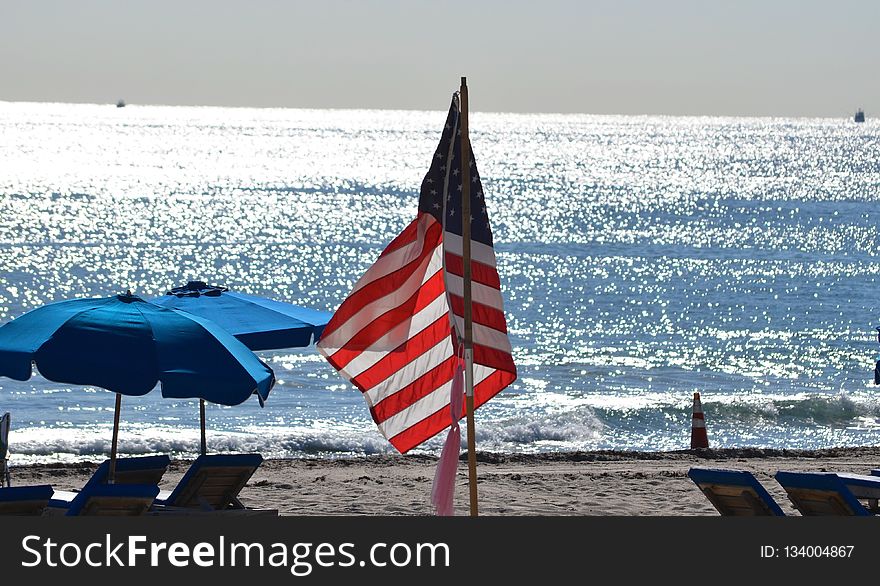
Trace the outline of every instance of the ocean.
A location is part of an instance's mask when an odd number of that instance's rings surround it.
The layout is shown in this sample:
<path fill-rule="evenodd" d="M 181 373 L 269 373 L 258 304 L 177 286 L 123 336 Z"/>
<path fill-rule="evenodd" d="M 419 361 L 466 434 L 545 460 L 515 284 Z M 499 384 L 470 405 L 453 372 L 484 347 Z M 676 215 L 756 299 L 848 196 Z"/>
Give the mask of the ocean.
<path fill-rule="evenodd" d="M 553 115 L 473 112 L 470 136 L 484 183 L 519 380 L 476 412 L 477 449 L 511 454 L 604 449 L 652 451 L 689 448 L 693 392 L 701 392 L 712 447 L 817 448 L 874 445 L 880 442 L 880 399 L 872 377 L 878 350 L 878 204 L 880 200 L 880 123 L 838 119 Z M 332 312 L 382 250 L 415 216 L 419 187 L 439 138 L 448 102 L 440 101 L 436 111 L 321 110 L 0 103 L 0 324 L 50 301 L 132 292 L 150 298 L 193 279 Z M 267 457 L 345 457 L 394 451 L 377 431 L 363 399 L 311 348 L 261 352 L 279 379 L 263 409 L 255 399 L 235 407 L 207 406 L 209 452 L 258 451 Z M 114 397 L 107 391 L 52 383 L 37 375 L 24 382 L 0 378 L 0 412 L 12 412 L 11 464 L 100 460 L 110 449 Z M 191 457 L 199 451 L 198 402 L 164 399 L 157 390 L 144 398 L 123 398 L 120 453 Z M 444 433 L 413 451 L 438 455 Z"/>

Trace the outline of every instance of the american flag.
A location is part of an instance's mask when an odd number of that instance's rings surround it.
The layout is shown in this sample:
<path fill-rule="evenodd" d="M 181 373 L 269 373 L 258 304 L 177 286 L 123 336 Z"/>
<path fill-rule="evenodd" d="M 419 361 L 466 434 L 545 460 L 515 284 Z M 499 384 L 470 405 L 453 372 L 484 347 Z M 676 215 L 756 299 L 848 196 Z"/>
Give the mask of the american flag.
<path fill-rule="evenodd" d="M 402 454 L 450 426 L 449 404 L 453 377 L 462 352 L 464 325 L 462 234 L 462 207 L 460 117 L 459 96 L 455 93 L 439 145 L 422 184 L 417 217 L 393 240 L 358 282 L 328 323 L 317 346 L 333 367 L 362 391 L 379 430 Z M 507 330 L 493 244 L 483 192 L 475 161 L 470 155 L 472 303 L 474 362 L 474 406 L 480 406 L 516 379 L 516 369 Z"/>

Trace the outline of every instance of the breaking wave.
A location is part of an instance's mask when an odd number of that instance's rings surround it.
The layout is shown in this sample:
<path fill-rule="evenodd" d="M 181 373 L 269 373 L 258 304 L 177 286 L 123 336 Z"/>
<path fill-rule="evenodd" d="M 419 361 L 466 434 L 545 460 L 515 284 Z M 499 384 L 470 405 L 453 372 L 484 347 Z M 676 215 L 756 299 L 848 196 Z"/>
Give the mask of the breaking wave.
<path fill-rule="evenodd" d="M 880 400 L 866 397 L 856 398 L 842 394 L 833 396 L 817 395 L 809 395 L 797 398 L 775 398 L 768 400 L 754 399 L 750 400 L 738 399 L 727 401 L 704 403 L 707 418 L 711 416 L 721 419 L 728 419 L 745 422 L 757 420 L 783 422 L 789 424 L 834 426 L 839 425 L 848 425 L 858 420 L 880 419 Z"/>
<path fill-rule="evenodd" d="M 646 451 L 684 449 L 688 448 L 691 414 L 691 403 L 651 401 L 639 406 L 628 402 L 626 407 L 583 405 L 550 413 L 519 408 L 516 415 L 493 417 L 478 413 L 477 444 L 480 451 L 511 453 L 534 453 L 601 449 Z M 703 407 L 714 448 L 749 447 L 783 448 L 795 445 L 802 448 L 869 445 L 880 442 L 880 400 L 867 394 L 858 396 L 838 395 L 817 395 L 762 397 L 704 396 Z M 258 452 L 269 458 L 325 457 L 334 458 L 396 453 L 371 423 L 366 424 L 324 422 L 314 426 L 244 426 L 236 430 L 207 431 L 209 452 Z M 107 424 L 88 428 L 59 428 L 35 427 L 15 429 L 11 437 L 10 458 L 13 464 L 58 461 L 92 461 L 104 459 L 110 450 L 111 431 Z M 183 459 L 196 456 L 200 446 L 199 430 L 194 427 L 140 424 L 122 428 L 118 452 L 124 456 L 162 453 Z M 446 436 L 445 431 L 412 451 L 416 454 L 439 454 Z"/>

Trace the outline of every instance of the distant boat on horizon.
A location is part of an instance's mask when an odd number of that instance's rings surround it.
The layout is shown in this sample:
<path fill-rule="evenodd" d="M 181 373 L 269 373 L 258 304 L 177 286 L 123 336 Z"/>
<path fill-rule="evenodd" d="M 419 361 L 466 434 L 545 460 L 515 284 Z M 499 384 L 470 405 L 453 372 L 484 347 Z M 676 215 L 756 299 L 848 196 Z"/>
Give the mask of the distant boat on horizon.
<path fill-rule="evenodd" d="M 865 122 L 865 116 L 863 111 L 860 107 L 855 114 L 854 119 L 855 123 L 861 123 Z"/>
<path fill-rule="evenodd" d="M 126 107 L 124 106 L 126 105 L 124 101 L 124 100 L 121 99 L 117 101 L 116 106 L 118 108 Z"/>

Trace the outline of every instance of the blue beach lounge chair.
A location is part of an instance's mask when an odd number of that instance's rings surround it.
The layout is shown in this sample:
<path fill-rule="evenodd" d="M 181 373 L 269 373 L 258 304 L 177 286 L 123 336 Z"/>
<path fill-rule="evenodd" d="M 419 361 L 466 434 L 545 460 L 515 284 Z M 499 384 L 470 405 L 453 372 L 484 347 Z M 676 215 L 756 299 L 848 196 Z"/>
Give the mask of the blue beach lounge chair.
<path fill-rule="evenodd" d="M 846 487 L 858 500 L 863 501 L 867 504 L 867 508 L 872 514 L 876 514 L 880 513 L 880 479 L 879 475 L 865 475 L 839 472 L 835 474 L 843 483 Z"/>
<path fill-rule="evenodd" d="M 84 488 L 72 501 L 65 514 L 69 516 L 135 516 L 142 515 L 149 511 L 155 498 L 159 492 L 158 486 L 143 484 L 96 484 Z"/>
<path fill-rule="evenodd" d="M 784 512 L 767 491 L 750 472 L 720 469 L 692 468 L 688 471 L 688 476 L 693 480 L 707 498 L 723 516 L 785 516 Z"/>
<path fill-rule="evenodd" d="M 162 491 L 156 501 L 153 512 L 164 513 L 191 514 L 195 512 L 217 513 L 237 511 L 242 514 L 278 514 L 278 510 L 266 509 L 249 509 L 244 507 L 237 497 L 264 459 L 258 454 L 211 454 L 199 456 L 193 463 L 172 491 Z"/>
<path fill-rule="evenodd" d="M 815 473 L 778 471 L 775 476 L 776 480 L 786 491 L 792 503 L 804 516 L 869 516 L 873 514 L 866 508 L 862 504 L 849 488 L 841 476 L 833 473 Z M 859 491 L 858 483 L 850 483 L 854 490 Z M 845 475 L 853 478 L 858 475 Z"/>
<path fill-rule="evenodd" d="M 54 489 L 49 485 L 35 485 L 33 486 L 23 486 L 0 488 L 0 515 L 41 515 L 48 506 L 49 501 Z"/>
<path fill-rule="evenodd" d="M 170 463 L 170 458 L 166 455 L 149 456 L 122 458 L 117 458 L 114 481 L 115 484 L 159 484 Z M 106 484 L 109 476 L 110 460 L 106 460 L 98 468 L 86 484 Z"/>
<path fill-rule="evenodd" d="M 116 462 L 115 484 L 120 485 L 135 484 L 158 485 L 171 462 L 167 455 L 150 456 L 126 458 L 118 458 Z M 56 490 L 52 496 L 49 507 L 67 509 L 79 493 L 99 485 L 106 485 L 109 476 L 110 460 L 105 460 L 96 470 L 80 492 L 66 491 Z"/>

